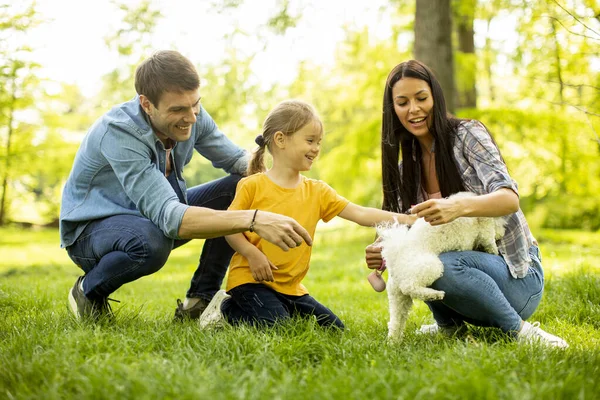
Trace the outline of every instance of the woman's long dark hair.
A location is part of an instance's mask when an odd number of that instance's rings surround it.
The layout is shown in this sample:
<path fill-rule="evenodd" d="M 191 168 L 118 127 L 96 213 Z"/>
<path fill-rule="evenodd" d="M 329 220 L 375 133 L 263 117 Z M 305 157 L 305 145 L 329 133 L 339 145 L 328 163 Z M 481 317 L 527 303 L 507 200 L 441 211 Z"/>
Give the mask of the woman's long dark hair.
<path fill-rule="evenodd" d="M 420 183 L 416 181 L 418 166 L 422 156 L 421 149 L 417 140 L 400 122 L 394 110 L 394 100 L 392 94 L 392 88 L 401 78 L 415 78 L 427 82 L 431 88 L 433 100 L 432 121 L 429 129 L 434 139 L 435 159 L 435 167 L 442 196 L 446 197 L 465 189 L 453 155 L 453 148 L 457 127 L 461 121 L 447 113 L 445 100 L 440 84 L 428 67 L 419 61 L 411 60 L 398 65 L 389 73 L 384 91 L 383 104 L 382 137 L 381 145 L 382 157 L 383 201 L 383 209 L 395 212 L 406 212 L 412 205 L 417 204 L 417 193 Z M 401 180 L 398 165 L 400 148 L 402 152 L 402 182 Z"/>

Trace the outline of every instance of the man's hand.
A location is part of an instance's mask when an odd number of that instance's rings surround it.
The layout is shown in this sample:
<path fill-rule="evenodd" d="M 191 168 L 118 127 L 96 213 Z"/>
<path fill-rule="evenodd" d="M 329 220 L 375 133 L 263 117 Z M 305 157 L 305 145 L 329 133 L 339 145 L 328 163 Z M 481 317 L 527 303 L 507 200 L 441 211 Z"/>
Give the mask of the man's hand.
<path fill-rule="evenodd" d="M 383 260 L 381 253 L 382 249 L 379 243 L 381 241 L 379 237 L 375 242 L 365 248 L 365 254 L 366 254 L 365 258 L 368 269 L 377 269 L 381 267 Z"/>
<path fill-rule="evenodd" d="M 248 259 L 249 265 L 253 278 L 258 282 L 266 281 L 270 282 L 274 281 L 272 270 L 274 269 L 278 269 L 262 252 L 258 252 L 261 253 Z"/>
<path fill-rule="evenodd" d="M 265 211 L 259 210 L 255 217 L 254 224 L 254 231 L 264 239 L 276 245 L 285 251 L 300 246 L 304 242 L 311 247 L 312 239 L 306 230 L 292 218 L 278 214 Z"/>

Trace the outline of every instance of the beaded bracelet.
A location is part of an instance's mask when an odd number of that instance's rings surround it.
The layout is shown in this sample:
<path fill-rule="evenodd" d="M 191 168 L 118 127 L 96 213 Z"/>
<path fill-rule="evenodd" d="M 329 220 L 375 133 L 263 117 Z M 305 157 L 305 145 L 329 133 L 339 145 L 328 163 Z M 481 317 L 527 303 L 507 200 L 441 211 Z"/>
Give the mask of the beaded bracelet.
<path fill-rule="evenodd" d="M 256 216 L 258 211 L 258 209 L 256 209 L 253 216 L 249 229 L 250 232 L 254 232 L 254 228 Z"/>

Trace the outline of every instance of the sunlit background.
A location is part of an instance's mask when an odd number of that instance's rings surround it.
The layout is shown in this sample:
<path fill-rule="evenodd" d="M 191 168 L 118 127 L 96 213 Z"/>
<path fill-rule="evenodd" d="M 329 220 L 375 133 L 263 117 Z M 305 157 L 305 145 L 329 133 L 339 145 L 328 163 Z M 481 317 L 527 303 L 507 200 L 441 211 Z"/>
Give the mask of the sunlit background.
<path fill-rule="evenodd" d="M 355 29 L 367 27 L 381 39 L 391 36 L 391 22 L 389 14 L 380 12 L 387 2 L 378 0 L 367 3 L 336 0 L 291 2 L 286 10 L 297 22 L 283 35 L 278 35 L 276 29 L 266 29 L 265 24 L 281 9 L 280 2 L 273 0 L 228 2 L 239 6 L 227 6 L 227 2 L 207 0 L 193 1 L 185 0 L 144 2 L 134 0 L 119 2 L 104 1 L 38 0 L 37 7 L 43 19 L 49 21 L 28 33 L 28 41 L 35 49 L 35 55 L 42 63 L 45 77 L 57 81 L 77 84 L 85 95 L 95 95 L 100 88 L 100 79 L 122 62 L 121 57 L 107 45 L 106 39 L 128 24 L 123 22 L 126 12 L 117 5 L 123 5 L 132 11 L 146 3 L 159 14 L 154 18 L 155 26 L 152 31 L 131 33 L 129 38 L 122 37 L 119 41 L 129 41 L 143 32 L 143 43 L 137 43 L 141 50 L 176 48 L 198 65 L 216 65 L 227 57 L 228 50 L 235 48 L 245 57 L 254 57 L 251 63 L 252 79 L 267 87 L 275 82 L 290 83 L 295 78 L 299 61 L 311 60 L 318 64 L 333 65 L 336 45 L 344 40 L 344 26 Z"/>
<path fill-rule="evenodd" d="M 596 0 L 519 1 L 495 0 L 452 1 L 447 11 L 436 1 L 373 0 L 366 2 L 334 0 L 214 0 L 128 1 L 25 0 L 5 3 L 0 10 L 0 224 L 55 225 L 60 205 L 60 194 L 80 140 L 94 120 L 114 106 L 135 96 L 131 77 L 137 64 L 157 49 L 178 49 L 196 65 L 202 78 L 203 104 L 222 130 L 238 144 L 249 149 L 268 110 L 284 98 L 297 97 L 313 103 L 323 118 L 327 134 L 322 154 L 310 176 L 325 180 L 351 201 L 370 206 L 381 205 L 380 124 L 383 89 L 387 73 L 398 63 L 410 58 L 436 61 L 447 50 L 452 57 L 450 64 L 431 65 L 440 76 L 449 76 L 453 92 L 446 88 L 453 105 L 451 111 L 464 118 L 478 118 L 490 128 L 503 153 L 513 177 L 519 182 L 522 206 L 534 227 L 600 229 L 600 6 Z M 222 175 L 198 155 L 185 172 L 192 186 Z M 427 43 L 427 30 L 435 30 L 441 17 L 451 21 L 445 43 Z M 427 44 L 421 50 L 415 49 L 415 37 Z M 416 4 L 430 11 L 418 14 Z"/>

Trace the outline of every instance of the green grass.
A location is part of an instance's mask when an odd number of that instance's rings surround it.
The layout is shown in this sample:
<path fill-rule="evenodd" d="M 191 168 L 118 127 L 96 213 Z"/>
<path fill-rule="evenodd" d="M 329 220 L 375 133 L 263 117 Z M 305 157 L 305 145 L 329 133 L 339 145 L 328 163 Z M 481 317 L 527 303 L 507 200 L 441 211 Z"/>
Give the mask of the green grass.
<path fill-rule="evenodd" d="M 344 224 L 317 233 L 312 267 L 305 282 L 312 294 L 340 316 L 348 328 L 343 334 L 322 330 L 309 320 L 298 320 L 269 331 L 233 327 L 217 332 L 200 332 L 194 323 L 172 323 L 175 299 L 184 297 L 203 242 L 196 241 L 174 251 L 167 265 L 157 273 L 122 287 L 112 296 L 120 300 L 116 324 L 82 325 L 71 319 L 66 306 L 67 293 L 80 273 L 58 246 L 58 234 L 53 229 L 35 232 L 7 229 L 0 229 L 0 399 L 63 399 L 68 398 L 121 399 L 417 399 L 443 398 L 458 399 L 591 399 L 600 397 L 600 233 L 538 231 L 546 274 L 546 289 L 543 301 L 532 319 L 540 321 L 546 330 L 564 337 L 572 346 L 564 351 L 516 345 L 494 329 L 473 329 L 467 340 L 417 336 L 412 332 L 421 324 L 433 321 L 424 303 L 417 302 L 411 314 L 404 343 L 393 345 L 386 343 L 387 296 L 373 291 L 365 280 L 368 273 L 363 261 L 364 248 L 374 236 L 371 230 Z"/>

